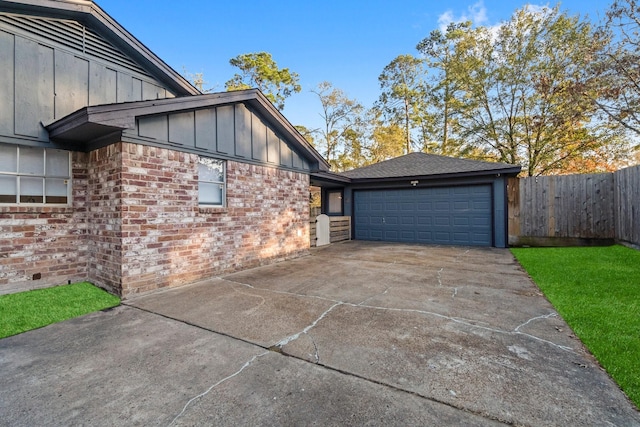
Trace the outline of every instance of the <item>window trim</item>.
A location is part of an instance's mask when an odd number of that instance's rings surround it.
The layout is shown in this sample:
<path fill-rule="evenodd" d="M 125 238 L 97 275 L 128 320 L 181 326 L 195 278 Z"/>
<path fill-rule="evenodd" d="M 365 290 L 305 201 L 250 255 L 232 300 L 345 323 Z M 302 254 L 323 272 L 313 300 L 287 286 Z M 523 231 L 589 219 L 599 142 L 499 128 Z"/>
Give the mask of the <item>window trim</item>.
<path fill-rule="evenodd" d="M 223 159 L 205 156 L 198 156 L 198 176 L 197 180 L 198 184 L 198 207 L 201 209 L 221 209 L 227 207 L 227 161 Z M 208 159 L 213 160 L 219 162 L 222 166 L 222 181 L 206 181 L 201 179 L 199 172 L 200 159 Z M 213 184 L 217 184 L 221 186 L 222 191 L 221 198 L 221 204 L 202 203 L 200 195 L 201 189 L 201 183 Z"/>
<path fill-rule="evenodd" d="M 334 189 L 330 189 L 326 191 L 326 215 L 331 216 L 344 216 L 344 193 L 343 189 L 339 189 L 335 190 Z M 330 202 L 332 194 L 338 194 L 340 205 L 340 212 L 331 212 L 331 207 L 332 207 Z"/>
<path fill-rule="evenodd" d="M 0 202 L 0 206 L 6 206 L 63 207 L 72 205 L 72 189 L 73 185 L 72 166 L 72 151 L 43 147 L 37 147 L 6 144 L 0 144 L 1 145 L 16 148 L 16 172 L 4 171 L 0 170 L 0 176 L 11 177 L 16 177 L 16 198 L 15 202 Z M 20 152 L 22 148 L 35 149 L 42 151 L 43 168 L 42 173 L 33 174 L 20 172 L 20 161 L 21 157 Z M 21 178 L 38 178 L 42 179 L 42 202 L 21 202 Z M 66 176 L 58 175 L 47 175 L 47 152 L 52 150 L 66 152 L 68 157 L 68 170 Z M 67 187 L 66 197 L 67 201 L 63 203 L 47 203 L 46 186 L 47 179 L 54 180 L 64 180 Z"/>

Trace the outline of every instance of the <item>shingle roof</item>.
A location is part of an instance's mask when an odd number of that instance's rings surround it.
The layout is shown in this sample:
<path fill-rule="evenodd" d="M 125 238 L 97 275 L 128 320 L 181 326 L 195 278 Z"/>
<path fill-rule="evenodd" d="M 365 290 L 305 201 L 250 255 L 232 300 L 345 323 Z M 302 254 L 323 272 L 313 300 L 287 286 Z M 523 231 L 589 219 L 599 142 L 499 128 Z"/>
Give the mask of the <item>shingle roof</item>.
<path fill-rule="evenodd" d="M 445 175 L 467 173 L 479 173 L 477 174 L 497 172 L 517 174 L 520 170 L 520 166 L 502 163 L 490 162 L 457 158 L 416 152 L 364 167 L 343 172 L 339 174 L 354 179 L 363 179 L 412 177 L 438 175 Z"/>

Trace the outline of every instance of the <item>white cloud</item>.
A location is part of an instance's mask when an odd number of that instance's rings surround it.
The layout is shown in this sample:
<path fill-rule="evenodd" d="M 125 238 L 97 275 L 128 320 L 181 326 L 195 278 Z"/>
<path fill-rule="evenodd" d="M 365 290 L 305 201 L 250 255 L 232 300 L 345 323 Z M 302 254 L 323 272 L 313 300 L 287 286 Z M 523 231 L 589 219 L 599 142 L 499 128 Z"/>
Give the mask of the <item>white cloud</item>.
<path fill-rule="evenodd" d="M 550 12 L 551 8 L 547 5 L 541 5 L 527 4 L 525 7 L 527 11 L 533 13 L 533 14 L 544 15 Z"/>
<path fill-rule="evenodd" d="M 451 23 L 455 23 L 468 21 L 472 21 L 475 26 L 484 25 L 488 21 L 486 8 L 482 0 L 480 0 L 467 8 L 467 10 L 456 17 L 453 11 L 449 9 L 443 13 L 438 18 L 438 24 L 441 31 L 445 31 L 447 26 Z"/>

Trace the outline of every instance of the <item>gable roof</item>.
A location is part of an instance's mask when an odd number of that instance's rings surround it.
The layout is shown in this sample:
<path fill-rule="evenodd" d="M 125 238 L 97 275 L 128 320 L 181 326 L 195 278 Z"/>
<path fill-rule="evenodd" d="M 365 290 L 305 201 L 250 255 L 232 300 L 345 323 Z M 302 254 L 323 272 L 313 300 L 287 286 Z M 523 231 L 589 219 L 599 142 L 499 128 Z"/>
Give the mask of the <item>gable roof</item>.
<path fill-rule="evenodd" d="M 320 170 L 329 170 L 329 165 L 326 161 L 295 128 L 258 89 L 244 90 L 156 100 L 119 103 L 84 107 L 58 120 L 46 125 L 50 138 L 54 141 L 62 142 L 71 145 L 76 149 L 81 150 L 90 148 L 84 145 L 135 127 L 137 118 L 147 116 L 184 111 L 189 111 L 230 104 L 245 103 L 261 114 L 270 124 L 272 128 L 279 133 L 299 151 L 306 158 Z"/>
<path fill-rule="evenodd" d="M 152 75 L 178 96 L 195 95 L 200 94 L 199 90 L 194 87 L 182 76 L 157 56 L 96 4 L 92 1 L 82 0 L 1 0 L 0 5 L 0 12 L 23 14 L 41 17 L 75 20 L 103 36 L 142 66 Z"/>
<path fill-rule="evenodd" d="M 403 178 L 429 176 L 470 175 L 485 175 L 497 173 L 514 174 L 520 173 L 521 167 L 516 165 L 450 157 L 418 152 L 409 154 L 367 166 L 339 173 L 353 180 L 361 180 Z"/>

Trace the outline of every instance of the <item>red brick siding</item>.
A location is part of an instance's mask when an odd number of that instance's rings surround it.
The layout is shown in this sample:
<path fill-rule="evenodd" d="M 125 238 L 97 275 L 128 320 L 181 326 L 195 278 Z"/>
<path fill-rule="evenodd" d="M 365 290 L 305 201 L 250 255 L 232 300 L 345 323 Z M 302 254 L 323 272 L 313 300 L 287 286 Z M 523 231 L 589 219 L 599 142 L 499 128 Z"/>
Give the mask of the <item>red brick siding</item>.
<path fill-rule="evenodd" d="M 0 206 L 0 294 L 31 289 L 87 279 L 88 242 L 87 237 L 87 184 L 88 180 L 87 165 L 88 156 L 83 153 L 72 153 L 72 205 L 68 207 L 34 206 Z"/>
<path fill-rule="evenodd" d="M 122 282 L 124 295 L 192 282 L 216 275 L 300 255 L 308 251 L 308 175 L 231 161 L 227 161 L 227 208 L 198 208 L 197 155 L 152 147 L 124 143 L 122 181 L 124 193 L 122 209 L 122 239 L 123 259 Z"/>
<path fill-rule="evenodd" d="M 122 217 L 121 206 L 123 194 L 122 185 L 122 144 L 118 143 L 92 151 L 89 155 L 88 176 L 88 212 L 87 216 L 88 228 L 88 280 L 117 294 L 121 294 L 122 256 L 122 246 L 121 239 Z"/>
<path fill-rule="evenodd" d="M 302 255 L 307 252 L 309 244 L 308 203 L 309 176 L 305 174 L 231 161 L 227 162 L 227 206 L 223 208 L 198 208 L 197 155 L 128 143 L 117 143 L 86 154 L 73 153 L 73 201 L 71 207 L 0 207 L 0 292 L 80 280 L 87 280 L 123 296 L 192 282 L 217 275 Z M 38 272 L 43 277 L 37 282 L 31 279 Z"/>

